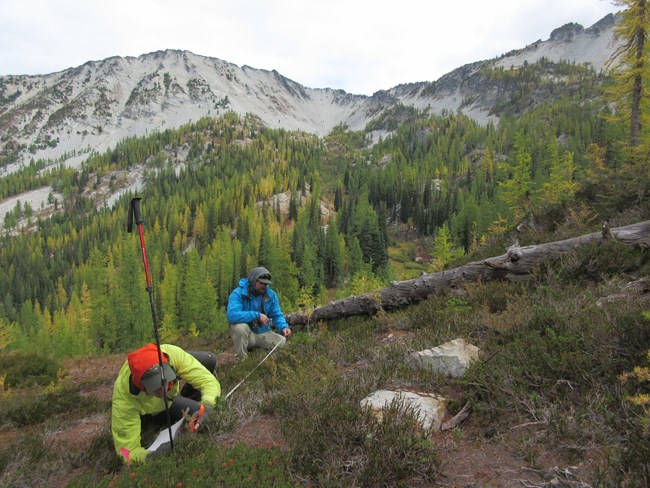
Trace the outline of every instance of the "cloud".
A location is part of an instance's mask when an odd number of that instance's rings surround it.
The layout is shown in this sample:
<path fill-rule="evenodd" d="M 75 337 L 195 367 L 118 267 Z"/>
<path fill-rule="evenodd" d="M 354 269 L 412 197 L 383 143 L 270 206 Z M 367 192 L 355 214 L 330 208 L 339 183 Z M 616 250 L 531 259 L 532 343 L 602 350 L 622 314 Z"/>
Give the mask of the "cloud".
<path fill-rule="evenodd" d="M 490 58 L 548 37 L 553 29 L 572 21 L 587 27 L 615 9 L 605 0 L 523 0 L 516 2 L 508 0 L 450 2 L 414 0 L 329 0 L 187 0 L 181 3 L 175 0 L 114 0 L 110 2 L 89 2 L 85 0 L 4 0 L 0 26 L 0 74 L 40 74 L 54 72 L 112 56 L 134 56 L 165 49 L 180 49 L 260 69 L 275 70 L 305 86 L 340 88 L 352 93 L 367 94 L 402 83 L 433 80 L 464 64 Z"/>

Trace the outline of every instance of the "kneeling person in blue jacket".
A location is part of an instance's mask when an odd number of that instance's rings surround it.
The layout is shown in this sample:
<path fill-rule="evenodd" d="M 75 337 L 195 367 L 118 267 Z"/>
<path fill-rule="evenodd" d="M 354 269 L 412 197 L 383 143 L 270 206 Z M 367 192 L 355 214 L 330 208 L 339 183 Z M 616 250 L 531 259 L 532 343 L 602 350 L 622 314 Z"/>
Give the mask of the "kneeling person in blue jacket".
<path fill-rule="evenodd" d="M 257 267 L 251 270 L 247 278 L 242 278 L 237 288 L 230 294 L 227 307 L 227 318 L 231 328 L 236 359 L 240 361 L 247 357 L 247 351 L 259 346 L 269 351 L 278 344 L 283 345 L 291 334 L 291 330 L 282 312 L 277 294 L 270 288 L 271 282 L 271 274 L 265 267 Z M 275 326 L 276 332 L 271 329 L 271 325 Z"/>

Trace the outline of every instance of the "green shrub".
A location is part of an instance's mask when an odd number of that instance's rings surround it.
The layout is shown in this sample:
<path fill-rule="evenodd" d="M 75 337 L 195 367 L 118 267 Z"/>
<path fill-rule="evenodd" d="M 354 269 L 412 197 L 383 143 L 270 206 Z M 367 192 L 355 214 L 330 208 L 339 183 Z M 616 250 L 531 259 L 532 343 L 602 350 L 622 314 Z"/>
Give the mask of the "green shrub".
<path fill-rule="evenodd" d="M 631 434 L 621 456 L 621 467 L 623 472 L 638 472 L 639 476 L 647 486 L 650 481 L 650 350 L 648 350 L 644 361 L 634 367 L 633 371 L 624 372 L 620 377 L 621 382 L 626 386 L 626 404 L 623 410 L 625 414 L 624 420 Z M 643 312 L 642 317 L 648 321 L 648 312 Z"/>
<path fill-rule="evenodd" d="M 510 430 L 501 420 L 508 417 L 510 424 L 518 422 L 548 425 L 544 439 L 550 447 L 560 441 L 565 445 L 620 446 L 621 450 L 609 450 L 607 475 L 597 475 L 607 486 L 616 486 L 635 478 L 648 479 L 647 442 L 639 434 L 640 429 L 625 401 L 625 394 L 617 377 L 640 363 L 650 342 L 650 328 L 643 314 L 643 302 L 635 297 L 623 298 L 599 307 L 597 298 L 611 293 L 610 287 L 589 285 L 589 281 L 572 259 L 567 261 L 575 272 L 568 273 L 564 268 L 545 268 L 543 279 L 538 276 L 531 282 L 528 294 L 508 303 L 508 314 L 499 314 L 504 323 L 503 327 L 485 335 L 482 346 L 483 360 L 474 364 L 460 383 L 467 387 L 467 397 L 472 400 L 474 418 L 492 430 Z M 521 451 L 534 462 L 533 450 L 522 440 Z M 601 276 L 606 276 L 607 266 L 591 268 L 604 270 Z M 564 281 L 570 273 L 572 280 L 568 284 Z M 578 458 L 582 453 L 569 449 Z M 626 262 L 635 262 L 629 255 Z"/>
<path fill-rule="evenodd" d="M 9 464 L 12 456 L 11 455 L 11 450 L 12 449 L 3 447 L 0 451 L 0 473 L 2 473 Z"/>
<path fill-rule="evenodd" d="M 327 344 L 331 355 L 316 354 L 290 355 L 292 366 L 285 377 L 282 373 L 267 385 L 271 393 L 262 409 L 283 419 L 281 426 L 283 437 L 289 446 L 288 455 L 292 470 L 319 486 L 407 486 L 415 479 L 433 480 L 437 469 L 437 451 L 417 425 L 412 415 L 397 409 L 388 410 L 386 421 L 379 424 L 370 411 L 360 406 L 361 399 L 376 387 L 377 376 L 383 376 L 375 368 L 358 369 L 348 374 L 340 369 L 333 359 L 351 353 L 344 348 L 350 342 L 331 339 Z"/>
<path fill-rule="evenodd" d="M 492 314 L 508 310 L 508 304 L 528 294 L 526 285 L 502 281 L 497 281 L 483 282 L 479 281 L 474 283 L 467 283 L 465 287 L 467 294 L 467 299 L 476 309 L 484 309 Z"/>
<path fill-rule="evenodd" d="M 82 396 L 77 390 L 57 388 L 46 388 L 41 391 L 5 397 L 0 404 L 0 420 L 4 426 L 21 427 L 41 423 L 55 416 L 84 416 L 107 410 L 107 402 L 88 396 Z"/>
<path fill-rule="evenodd" d="M 71 464 L 77 465 L 81 468 L 89 466 L 93 466 L 95 472 L 116 472 L 120 470 L 123 465 L 121 460 L 115 453 L 113 440 L 110 422 L 107 422 L 100 434 L 93 438 L 92 442 L 88 448 L 76 454 L 73 460 L 71 460 Z"/>
<path fill-rule="evenodd" d="M 395 401 L 382 410 L 382 421 L 378 422 L 373 418 L 366 421 L 367 431 L 363 445 L 365 453 L 366 462 L 358 477 L 359 486 L 411 486 L 416 481 L 433 481 L 440 466 L 438 454 L 432 442 L 421 429 L 417 416 L 412 407 L 408 407 L 399 402 Z"/>
<path fill-rule="evenodd" d="M 650 263 L 650 249 L 641 249 L 613 240 L 605 243 L 595 243 L 578 247 L 574 251 L 565 253 L 557 257 L 546 260 L 538 264 L 534 276 L 538 279 L 544 279 L 549 275 L 555 275 L 554 278 L 565 284 L 570 283 L 585 283 L 589 282 L 598 283 L 608 277 L 625 273 L 635 273 L 641 276 L 648 275 Z"/>
<path fill-rule="evenodd" d="M 142 464 L 125 467 L 115 476 L 110 475 L 99 478 L 91 475 L 85 475 L 73 480 L 67 485 L 71 488 L 92 486 L 118 488 L 125 487 L 157 487 L 161 486 L 201 488 L 226 487 L 256 488 L 263 487 L 289 488 L 298 486 L 287 473 L 286 465 L 281 452 L 274 448 L 268 448 L 240 443 L 233 448 L 226 449 L 215 446 L 209 436 L 193 436 L 175 444 L 175 450 L 170 454 Z"/>
<path fill-rule="evenodd" d="M 570 385 L 570 389 L 586 394 L 604 381 L 611 382 L 615 379 L 621 364 L 620 356 L 612 349 L 612 343 L 616 343 L 623 338 L 626 321 L 622 316 L 613 324 L 610 316 L 598 311 L 593 299 L 575 299 L 570 303 L 562 302 L 559 289 L 556 295 L 530 297 L 534 305 L 530 305 L 522 324 L 512 324 L 490 339 L 486 347 L 495 350 L 488 363 L 478 364 L 470 370 L 467 380 L 481 399 L 490 398 L 491 409 L 497 416 L 504 413 L 503 409 L 512 409 L 533 391 L 541 398 L 547 398 L 557 390 L 557 384 Z M 581 296 L 577 288 L 563 291 L 574 296 Z M 518 316 L 513 312 L 511 316 Z"/>
<path fill-rule="evenodd" d="M 48 440 L 45 433 L 28 429 L 25 433 L 15 438 L 3 455 L 5 467 L 0 473 L 0 485 L 12 487 L 33 486 L 47 486 L 47 484 L 61 467 L 56 456 L 51 449 L 51 444 Z"/>
<path fill-rule="evenodd" d="M 5 389 L 15 387 L 27 387 L 35 385 L 48 385 L 57 381 L 60 368 L 59 364 L 55 361 L 51 359 L 31 353 L 12 352 L 0 354 L 0 371 L 4 378 L 4 385 Z"/>

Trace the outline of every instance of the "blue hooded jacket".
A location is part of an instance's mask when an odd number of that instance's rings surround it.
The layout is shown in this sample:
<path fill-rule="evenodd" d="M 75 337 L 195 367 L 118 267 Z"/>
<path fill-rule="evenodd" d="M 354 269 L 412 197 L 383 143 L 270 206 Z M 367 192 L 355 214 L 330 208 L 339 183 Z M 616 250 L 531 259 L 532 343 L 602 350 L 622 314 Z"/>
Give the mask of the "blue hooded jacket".
<path fill-rule="evenodd" d="M 284 329 L 289 327 L 282 312 L 277 294 L 268 285 L 264 295 L 260 296 L 252 295 L 250 290 L 260 276 L 264 274 L 270 274 L 266 268 L 260 267 L 253 269 L 247 278 L 240 279 L 238 287 L 229 295 L 227 310 L 227 319 L 230 324 L 245 323 L 249 324 L 253 332 L 260 334 L 271 330 L 271 321 L 279 334 Z M 260 313 L 267 315 L 271 320 L 265 325 L 259 324 Z"/>

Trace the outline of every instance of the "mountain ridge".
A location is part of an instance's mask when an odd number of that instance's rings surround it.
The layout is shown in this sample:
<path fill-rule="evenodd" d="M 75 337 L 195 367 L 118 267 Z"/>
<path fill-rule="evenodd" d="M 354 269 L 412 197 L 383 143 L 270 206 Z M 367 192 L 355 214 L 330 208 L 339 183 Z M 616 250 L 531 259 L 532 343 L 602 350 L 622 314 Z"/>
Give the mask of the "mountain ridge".
<path fill-rule="evenodd" d="M 4 173 L 13 172 L 32 160 L 43 159 L 77 167 L 92 152 L 102 152 L 111 148 L 126 137 L 143 136 L 155 131 L 175 128 L 204 117 L 218 117 L 231 110 L 240 114 L 255 114 L 268 127 L 302 131 L 324 136 L 341 123 L 352 130 L 360 130 L 386 110 L 399 104 L 433 112 L 460 111 L 482 124 L 498 119 L 491 110 L 504 93 L 494 92 L 491 97 L 482 92 L 484 79 L 478 70 L 485 67 L 511 69 L 545 58 L 554 62 L 588 63 L 597 71 L 601 70 L 618 45 L 613 33 L 615 17 L 611 13 L 588 28 L 572 23 L 553 30 L 548 41 L 539 41 L 491 60 L 474 62 L 460 67 L 434 81 L 407 83 L 375 92 L 372 96 L 351 94 L 339 89 L 306 87 L 274 70 L 258 69 L 181 50 L 160 50 L 134 57 L 115 56 L 46 75 L 10 75 L 0 77 L 0 172 L 4 161 Z M 383 129 L 370 134 L 375 140 L 388 134 Z"/>

